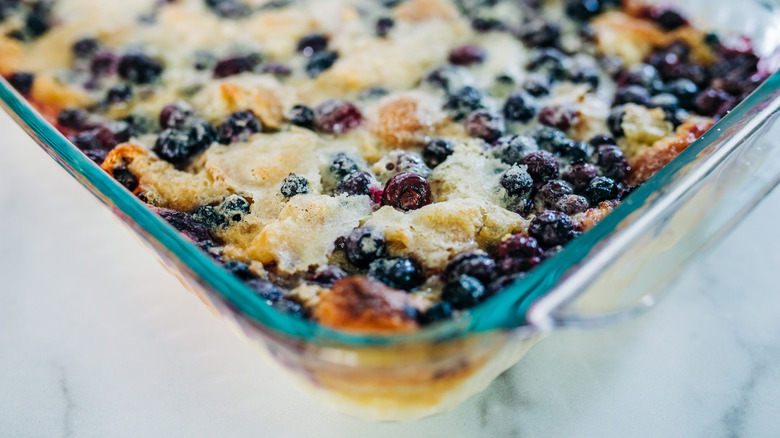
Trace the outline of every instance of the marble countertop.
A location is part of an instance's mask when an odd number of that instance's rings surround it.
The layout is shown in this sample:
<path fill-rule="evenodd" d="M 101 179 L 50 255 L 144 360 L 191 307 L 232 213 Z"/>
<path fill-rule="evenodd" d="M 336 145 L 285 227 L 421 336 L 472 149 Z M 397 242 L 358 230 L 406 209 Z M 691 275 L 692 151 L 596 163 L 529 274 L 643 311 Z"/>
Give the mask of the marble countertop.
<path fill-rule="evenodd" d="M 688 268 L 657 307 L 640 318 L 605 329 L 561 332 L 541 342 L 520 362 L 483 392 L 449 413 L 412 423 L 370 423 L 333 413 L 289 385 L 289 380 L 241 341 L 157 263 L 113 217 L 110 212 L 52 161 L 5 115 L 0 115 L 0 304 L 0 437 L 361 437 L 416 438 L 576 436 L 777 436 L 780 420 L 780 287 L 778 283 L 780 192 L 775 191 L 736 230 Z"/>

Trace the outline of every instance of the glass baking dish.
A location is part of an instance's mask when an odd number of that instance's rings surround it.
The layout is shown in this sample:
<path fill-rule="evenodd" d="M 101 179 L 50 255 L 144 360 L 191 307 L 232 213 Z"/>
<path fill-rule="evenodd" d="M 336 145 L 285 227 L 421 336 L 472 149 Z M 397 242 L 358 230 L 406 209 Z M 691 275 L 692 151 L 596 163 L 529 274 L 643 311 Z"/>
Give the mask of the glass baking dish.
<path fill-rule="evenodd" d="M 336 409 L 363 418 L 393 420 L 418 418 L 451 408 L 487 386 L 497 376 L 520 359 L 536 342 L 561 327 L 587 327 L 615 322 L 648 308 L 686 262 L 748 213 L 780 180 L 780 149 L 769 142 L 780 129 L 777 119 L 780 102 L 780 74 L 775 73 L 755 92 L 587 233 L 570 243 L 561 254 L 532 271 L 527 278 L 472 309 L 467 315 L 411 334 L 391 336 L 367 336 L 346 334 L 277 312 L 243 284 L 197 248 L 73 146 L 3 79 L 0 83 L 0 95 L 4 108 L 56 161 L 103 202 L 151 248 L 177 277 L 232 328 L 288 371 L 317 398 Z M 664 2 L 686 12 L 698 26 L 752 37 L 756 52 L 764 58 L 765 69 L 776 72 L 780 41 L 780 1 L 752 0 L 737 2 L 690 1 Z"/>

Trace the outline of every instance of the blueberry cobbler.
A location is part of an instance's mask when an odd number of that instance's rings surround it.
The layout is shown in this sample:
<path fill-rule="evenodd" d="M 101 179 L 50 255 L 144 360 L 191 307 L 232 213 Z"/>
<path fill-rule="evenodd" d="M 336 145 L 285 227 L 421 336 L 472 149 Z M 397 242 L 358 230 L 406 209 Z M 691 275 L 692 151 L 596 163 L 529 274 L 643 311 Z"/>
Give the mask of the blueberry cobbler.
<path fill-rule="evenodd" d="M 341 330 L 373 333 L 406 332 L 459 315 L 518 280 L 604 217 L 634 190 L 711 127 L 769 75 L 747 39 L 702 32 L 677 11 L 626 0 L 133 0 L 6 0 L 0 1 L 0 73 L 93 161 L 278 310 Z"/>

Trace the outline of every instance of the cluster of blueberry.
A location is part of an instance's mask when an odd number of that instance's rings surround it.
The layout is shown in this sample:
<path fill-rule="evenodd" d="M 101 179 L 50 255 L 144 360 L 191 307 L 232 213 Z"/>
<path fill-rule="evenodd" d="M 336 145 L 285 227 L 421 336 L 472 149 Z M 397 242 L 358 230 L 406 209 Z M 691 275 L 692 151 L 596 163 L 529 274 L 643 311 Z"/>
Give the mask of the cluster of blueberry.
<path fill-rule="evenodd" d="M 264 55 L 258 52 L 235 53 L 219 59 L 211 52 L 203 50 L 196 53 L 194 67 L 198 71 L 212 70 L 214 78 L 223 78 L 246 72 L 254 72 L 271 74 L 279 78 L 285 78 L 292 74 L 291 68 L 284 64 L 272 61 L 266 61 Z M 338 52 L 329 48 L 329 41 L 326 35 L 315 33 L 304 36 L 297 44 L 297 52 L 305 58 L 304 71 L 310 78 L 315 78 L 335 64 L 339 57 Z"/>
<path fill-rule="evenodd" d="M 425 324 L 448 316 L 452 311 L 469 308 L 496 292 L 547 258 L 557 253 L 561 247 L 578 234 L 577 227 L 571 216 L 585 211 L 605 201 L 617 200 L 630 190 L 625 185 L 625 178 L 629 169 L 628 162 L 611 135 L 597 135 L 588 143 L 572 141 L 561 131 L 548 127 L 540 127 L 528 135 L 515 135 L 502 137 L 487 151 L 502 161 L 512 166 L 501 175 L 500 183 L 511 199 L 511 208 L 526 216 L 533 215 L 527 234 L 515 235 L 497 245 L 489 254 L 480 251 L 461 254 L 452 259 L 441 277 L 445 284 L 442 294 L 442 301 L 420 317 Z M 453 153 L 452 145 L 444 139 L 436 139 L 427 144 L 424 150 L 425 161 L 434 168 Z M 384 282 L 387 275 L 377 277 Z"/>
<path fill-rule="evenodd" d="M 228 225 L 240 221 L 243 216 L 249 212 L 250 202 L 244 198 L 237 195 L 231 195 L 215 206 L 201 206 L 192 214 L 164 208 L 154 208 L 158 214 L 180 232 L 189 238 L 216 260 L 224 263 L 225 268 L 240 279 L 261 298 L 278 311 L 292 315 L 298 318 L 306 318 L 308 314 L 305 308 L 299 303 L 292 299 L 288 298 L 282 288 L 271 278 L 262 278 L 255 274 L 247 263 L 238 261 L 231 261 L 225 262 L 221 254 L 219 239 L 215 237 L 215 231 Z M 347 274 L 343 274 L 328 283 L 331 284 Z M 321 281 L 324 275 L 320 273 Z"/>

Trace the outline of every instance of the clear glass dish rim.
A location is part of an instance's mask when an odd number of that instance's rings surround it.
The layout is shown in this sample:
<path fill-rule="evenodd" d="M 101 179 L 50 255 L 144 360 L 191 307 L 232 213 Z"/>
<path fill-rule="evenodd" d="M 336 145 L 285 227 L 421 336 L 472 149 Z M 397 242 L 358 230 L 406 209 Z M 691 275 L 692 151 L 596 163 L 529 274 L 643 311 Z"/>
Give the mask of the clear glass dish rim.
<path fill-rule="evenodd" d="M 560 277 L 577 264 L 579 270 L 588 263 L 584 258 L 629 215 L 642 206 L 660 189 L 669 183 L 677 171 L 697 161 L 700 152 L 713 143 L 738 133 L 732 130 L 773 100 L 773 94 L 780 86 L 780 72 L 775 72 L 760 87 L 664 168 L 634 192 L 597 225 L 568 244 L 560 254 L 531 271 L 528 276 L 478 305 L 461 317 L 439 323 L 410 334 L 386 335 L 353 334 L 332 329 L 276 311 L 239 280 L 215 262 L 77 149 L 4 79 L 0 79 L 0 100 L 8 113 L 65 169 L 125 221 L 137 225 L 146 234 L 158 242 L 194 276 L 249 321 L 282 336 L 326 346 L 336 344 L 344 346 L 385 346 L 409 343 L 429 342 L 499 329 L 512 329 L 527 325 L 526 315 L 531 305 L 571 279 Z"/>

